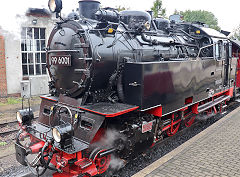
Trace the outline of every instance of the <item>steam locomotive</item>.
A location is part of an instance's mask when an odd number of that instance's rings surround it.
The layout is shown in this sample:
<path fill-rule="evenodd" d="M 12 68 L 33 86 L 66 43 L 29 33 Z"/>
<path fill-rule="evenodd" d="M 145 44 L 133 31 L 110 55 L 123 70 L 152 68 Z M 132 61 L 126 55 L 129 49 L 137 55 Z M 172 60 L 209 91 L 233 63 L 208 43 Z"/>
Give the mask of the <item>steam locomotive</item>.
<path fill-rule="evenodd" d="M 29 166 L 33 173 L 40 177 L 48 169 L 55 170 L 53 176 L 86 176 L 105 175 L 111 167 L 111 159 L 117 159 L 125 162 L 135 154 L 140 153 L 160 142 L 164 137 L 176 134 L 180 127 L 191 127 L 197 114 L 216 114 L 223 111 L 226 107 L 226 102 L 237 95 L 240 85 L 240 63 L 239 56 L 240 42 L 229 39 L 223 34 L 199 22 L 193 23 L 182 22 L 178 15 L 171 16 L 170 20 L 159 18 L 153 18 L 149 12 L 127 10 L 119 13 L 113 8 L 100 8 L 100 3 L 95 0 L 79 0 L 79 13 L 72 12 L 66 19 L 62 19 L 60 15 L 62 4 L 62 0 L 49 0 L 49 8 L 60 20 L 51 32 L 46 50 L 48 71 L 51 78 L 49 85 L 50 95 L 41 96 L 41 103 L 39 116 L 35 122 L 31 108 L 24 109 L 17 112 L 17 118 L 21 127 L 16 139 L 16 158 L 19 163 Z"/>

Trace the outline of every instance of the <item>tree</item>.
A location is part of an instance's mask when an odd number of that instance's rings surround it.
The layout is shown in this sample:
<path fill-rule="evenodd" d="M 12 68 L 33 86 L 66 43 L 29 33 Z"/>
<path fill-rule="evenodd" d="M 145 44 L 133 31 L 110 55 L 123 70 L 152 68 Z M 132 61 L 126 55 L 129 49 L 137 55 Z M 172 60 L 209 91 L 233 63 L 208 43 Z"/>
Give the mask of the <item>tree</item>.
<path fill-rule="evenodd" d="M 175 8 L 173 15 L 180 15 L 180 11 L 179 11 L 176 9 Z"/>
<path fill-rule="evenodd" d="M 180 14 L 183 16 L 183 20 L 187 22 L 196 22 L 196 21 L 204 23 L 208 25 L 209 25 L 209 27 L 217 30 L 220 31 L 220 27 L 218 25 L 218 21 L 217 19 L 212 12 L 207 11 L 203 10 L 196 10 L 190 11 L 192 10 L 187 10 L 183 12 L 181 10 Z"/>
<path fill-rule="evenodd" d="M 230 38 L 240 40 L 240 24 L 233 32 L 230 37 Z"/>
<path fill-rule="evenodd" d="M 119 11 L 118 12 L 125 10 L 129 10 L 129 8 L 124 7 L 119 5 L 120 6 L 118 6 L 115 8 Z"/>
<path fill-rule="evenodd" d="M 159 15 L 165 17 L 166 15 L 166 9 L 162 7 L 162 0 L 155 0 L 152 8 L 150 9 L 153 11 L 153 15 L 154 17 L 158 17 Z"/>

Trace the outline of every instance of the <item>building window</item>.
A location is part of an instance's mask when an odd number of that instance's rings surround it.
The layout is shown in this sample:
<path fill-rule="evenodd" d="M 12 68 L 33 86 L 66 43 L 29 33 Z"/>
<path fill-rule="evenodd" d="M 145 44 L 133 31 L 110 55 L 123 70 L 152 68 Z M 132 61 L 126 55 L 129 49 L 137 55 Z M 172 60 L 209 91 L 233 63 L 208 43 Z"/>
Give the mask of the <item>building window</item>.
<path fill-rule="evenodd" d="M 25 28 L 22 28 L 21 37 L 21 43 L 22 63 L 22 68 L 23 74 L 24 76 L 35 75 L 42 75 L 46 74 L 46 52 L 44 51 L 45 45 L 45 28 L 34 28 L 29 27 Z"/>

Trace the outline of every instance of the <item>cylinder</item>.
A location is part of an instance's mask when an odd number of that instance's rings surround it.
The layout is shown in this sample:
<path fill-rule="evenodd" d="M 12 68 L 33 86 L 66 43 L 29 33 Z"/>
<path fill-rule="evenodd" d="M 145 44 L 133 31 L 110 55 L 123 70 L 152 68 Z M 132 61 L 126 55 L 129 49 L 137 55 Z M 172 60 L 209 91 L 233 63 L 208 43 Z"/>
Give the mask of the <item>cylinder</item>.
<path fill-rule="evenodd" d="M 99 1 L 91 0 L 82 0 L 80 1 L 79 2 L 79 13 L 80 17 L 84 17 L 90 19 L 95 19 L 95 13 L 99 10 L 100 6 L 100 2 Z"/>
<path fill-rule="evenodd" d="M 95 15 L 96 16 L 96 20 L 103 21 L 117 22 L 116 23 L 119 21 L 119 16 L 117 12 L 115 11 L 110 10 L 106 10 L 100 9 L 102 10 L 98 10 Z"/>

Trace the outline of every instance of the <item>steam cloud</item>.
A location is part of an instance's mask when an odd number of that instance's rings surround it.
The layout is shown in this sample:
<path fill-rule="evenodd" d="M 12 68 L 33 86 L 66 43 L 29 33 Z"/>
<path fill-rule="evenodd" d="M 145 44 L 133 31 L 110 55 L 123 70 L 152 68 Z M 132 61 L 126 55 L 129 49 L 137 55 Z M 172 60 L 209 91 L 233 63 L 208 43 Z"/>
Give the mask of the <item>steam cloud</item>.
<path fill-rule="evenodd" d="M 92 145 L 92 147 L 110 148 L 114 147 L 114 144 L 116 140 L 121 139 L 124 141 L 125 139 L 126 141 L 126 137 L 118 132 L 117 130 L 109 129 L 111 130 L 107 130 L 107 131 L 104 136 L 104 137 L 101 138 L 100 141 L 97 142 Z"/>
<path fill-rule="evenodd" d="M 126 162 L 123 160 L 113 155 L 111 157 L 110 168 L 116 170 L 117 171 L 122 168 L 126 165 Z"/>
<path fill-rule="evenodd" d="M 110 129 L 112 130 L 107 130 L 104 137 L 100 139 L 100 141 L 93 144 L 92 147 L 92 148 L 96 148 L 107 149 L 114 147 L 114 142 L 115 144 L 117 139 L 118 140 L 120 139 L 124 141 L 126 140 L 126 138 L 125 136 L 121 134 L 116 130 Z M 118 157 L 117 157 L 112 154 L 111 157 L 110 168 L 114 170 L 118 170 L 125 166 L 126 162 Z"/>

